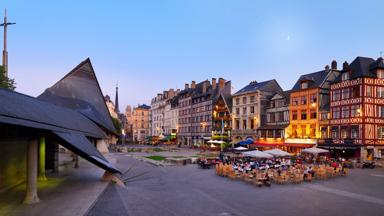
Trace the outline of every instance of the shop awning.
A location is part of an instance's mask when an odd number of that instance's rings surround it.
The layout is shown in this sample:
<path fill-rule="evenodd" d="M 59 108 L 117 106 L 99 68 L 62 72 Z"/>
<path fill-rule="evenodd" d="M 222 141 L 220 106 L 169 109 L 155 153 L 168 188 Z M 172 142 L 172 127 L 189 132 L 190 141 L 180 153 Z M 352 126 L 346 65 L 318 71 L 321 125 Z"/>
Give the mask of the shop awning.
<path fill-rule="evenodd" d="M 53 132 L 57 137 L 63 141 L 60 144 L 83 158 L 100 167 L 113 173 L 122 173 L 117 169 L 111 164 L 104 157 L 94 146 L 83 134 L 74 132 Z"/>
<path fill-rule="evenodd" d="M 269 147 L 273 148 L 280 147 L 291 147 L 304 148 L 308 148 L 314 146 L 314 144 L 310 144 L 294 143 L 262 143 L 256 142 L 249 146 L 254 147 Z"/>
<path fill-rule="evenodd" d="M 358 149 L 364 145 L 348 144 L 319 144 L 318 146 L 319 148 L 330 149 Z"/>

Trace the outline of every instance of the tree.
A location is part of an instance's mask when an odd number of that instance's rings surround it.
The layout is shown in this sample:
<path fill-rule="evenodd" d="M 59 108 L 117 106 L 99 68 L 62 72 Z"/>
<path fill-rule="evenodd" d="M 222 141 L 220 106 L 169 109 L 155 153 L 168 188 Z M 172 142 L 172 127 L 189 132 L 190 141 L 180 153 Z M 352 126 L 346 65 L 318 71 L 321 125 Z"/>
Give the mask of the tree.
<path fill-rule="evenodd" d="M 112 117 L 111 116 L 112 120 L 112 121 L 114 125 L 114 126 L 118 133 L 119 135 L 121 132 L 122 128 L 121 121 L 120 123 L 119 119 Z"/>
<path fill-rule="evenodd" d="M 4 88 L 8 89 L 13 90 L 16 88 L 16 84 L 14 80 L 15 79 L 9 79 L 9 78 L 5 76 L 5 71 L 3 66 L 0 66 L 0 88 Z"/>

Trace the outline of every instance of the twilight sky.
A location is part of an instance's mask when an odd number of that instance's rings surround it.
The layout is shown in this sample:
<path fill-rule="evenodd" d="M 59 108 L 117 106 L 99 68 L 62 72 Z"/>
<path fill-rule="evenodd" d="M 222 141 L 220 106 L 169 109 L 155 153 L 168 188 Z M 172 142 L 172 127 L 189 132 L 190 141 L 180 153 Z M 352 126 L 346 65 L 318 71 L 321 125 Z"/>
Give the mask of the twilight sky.
<path fill-rule="evenodd" d="M 124 109 L 127 104 L 150 103 L 150 99 L 158 93 L 169 88 L 183 88 L 185 83 L 194 80 L 198 82 L 215 77 L 222 77 L 231 81 L 235 92 L 253 80 L 262 81 L 275 78 L 284 89 L 290 89 L 300 74 L 314 72 L 322 69 L 334 59 L 338 61 L 339 68 L 346 59 L 349 63 L 357 56 L 379 57 L 380 51 L 384 51 L 384 20 L 383 15 L 384 1 L 349 1 L 345 0 L 299 1 L 290 1 L 222 0 L 153 0 L 127 1 L 76 0 L 55 1 L 1 0 L 0 5 L 0 16 L 3 17 L 3 8 L 8 8 L 8 21 L 18 22 L 15 26 L 10 26 L 8 32 L 9 70 L 10 76 L 16 79 L 18 91 L 35 97 L 61 78 L 85 58 L 90 57 L 104 93 L 114 97 L 115 83 L 119 82 L 120 110 Z"/>

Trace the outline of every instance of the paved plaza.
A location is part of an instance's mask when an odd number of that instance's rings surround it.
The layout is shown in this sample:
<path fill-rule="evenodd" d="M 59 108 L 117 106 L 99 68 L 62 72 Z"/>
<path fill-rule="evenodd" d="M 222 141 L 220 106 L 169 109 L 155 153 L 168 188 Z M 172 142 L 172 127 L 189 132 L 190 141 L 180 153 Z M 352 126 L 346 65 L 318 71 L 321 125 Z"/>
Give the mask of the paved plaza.
<path fill-rule="evenodd" d="M 111 184 L 99 198 L 93 207 L 88 211 L 88 215 L 198 215 L 337 215 L 384 215 L 384 190 L 382 186 L 384 181 L 384 170 L 380 168 L 371 170 L 353 169 L 349 177 L 339 177 L 324 181 L 317 181 L 310 183 L 279 185 L 273 184 L 271 188 L 264 187 L 260 188 L 244 182 L 216 176 L 214 170 L 202 170 L 195 165 L 179 166 L 156 166 L 133 158 L 124 153 L 115 153 L 120 169 L 126 171 L 127 187 L 123 188 Z"/>

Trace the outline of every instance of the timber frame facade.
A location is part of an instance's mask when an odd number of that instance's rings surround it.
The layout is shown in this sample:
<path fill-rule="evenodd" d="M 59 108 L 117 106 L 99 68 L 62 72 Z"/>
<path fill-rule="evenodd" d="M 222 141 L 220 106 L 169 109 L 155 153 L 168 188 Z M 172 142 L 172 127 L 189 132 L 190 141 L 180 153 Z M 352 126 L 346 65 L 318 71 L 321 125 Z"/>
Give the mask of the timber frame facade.
<path fill-rule="evenodd" d="M 331 86 L 330 118 L 328 126 L 322 126 L 322 136 L 323 140 L 320 141 L 320 146 L 332 149 L 341 149 L 343 153 L 353 150 L 348 156 L 360 157 L 361 160 L 370 160 L 376 157 L 380 157 L 384 149 L 384 66 L 382 57 L 376 60 L 370 58 L 358 57 L 349 65 L 346 61 L 343 65 L 343 69 L 338 78 Z"/>

